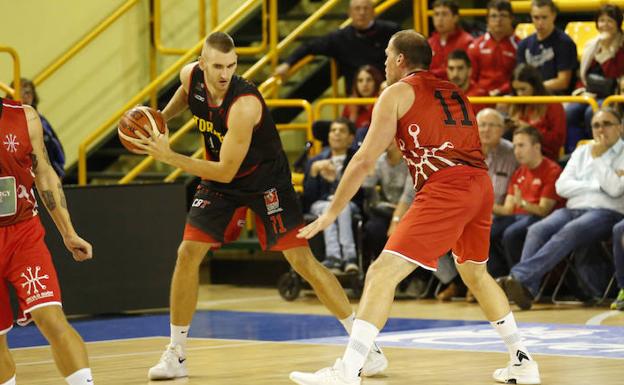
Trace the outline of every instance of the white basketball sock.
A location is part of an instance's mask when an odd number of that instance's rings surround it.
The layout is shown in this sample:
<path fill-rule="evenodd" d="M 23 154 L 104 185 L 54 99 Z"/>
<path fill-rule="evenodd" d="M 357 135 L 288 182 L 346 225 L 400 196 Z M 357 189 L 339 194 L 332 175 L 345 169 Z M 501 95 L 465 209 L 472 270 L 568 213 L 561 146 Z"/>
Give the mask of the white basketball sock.
<path fill-rule="evenodd" d="M 90 368 L 84 368 L 75 372 L 69 376 L 65 378 L 66 382 L 70 385 L 93 385 L 94 383 L 91 372 Z"/>
<path fill-rule="evenodd" d="M 350 335 L 353 327 L 353 324 L 355 320 L 355 313 L 352 313 L 351 315 L 346 318 L 339 320 L 349 335 Z"/>
<path fill-rule="evenodd" d="M 1 384 L 0 385 L 16 385 L 16 377 L 15 375 L 7 381 Z"/>
<path fill-rule="evenodd" d="M 171 341 L 170 341 L 173 346 L 177 345 L 181 346 L 183 353 L 187 345 L 186 344 L 190 325 L 184 326 L 177 326 L 170 323 L 171 337 Z"/>
<path fill-rule="evenodd" d="M 508 349 L 510 356 L 511 363 L 518 364 L 525 360 L 533 360 L 527 349 L 519 332 L 512 312 L 511 312 L 501 319 L 490 323 L 500 335 Z"/>
<path fill-rule="evenodd" d="M 378 335 L 379 331 L 376 326 L 366 321 L 360 319 L 356 319 L 353 324 L 353 328 L 347 348 L 342 359 L 344 364 L 345 372 L 347 379 L 357 378 L 360 374 L 360 372 L 377 335 Z"/>

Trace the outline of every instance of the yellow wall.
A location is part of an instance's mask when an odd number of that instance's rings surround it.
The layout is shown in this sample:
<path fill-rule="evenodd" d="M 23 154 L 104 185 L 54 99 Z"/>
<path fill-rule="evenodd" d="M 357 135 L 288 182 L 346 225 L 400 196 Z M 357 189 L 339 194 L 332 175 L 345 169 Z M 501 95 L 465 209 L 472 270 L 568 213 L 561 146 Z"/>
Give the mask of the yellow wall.
<path fill-rule="evenodd" d="M 67 164 L 71 165 L 77 158 L 77 149 L 80 142 L 108 118 L 149 82 L 149 1 L 141 0 L 106 31 L 38 87 L 40 99 L 39 109 L 48 119 L 55 129 L 66 150 Z M 22 76 L 32 78 L 125 2 L 125 0 L 0 0 L 0 45 L 12 46 L 18 51 L 22 64 Z M 163 14 L 162 41 L 165 45 L 171 47 L 190 47 L 198 41 L 198 0 L 162 0 Z M 0 81 L 8 84 L 12 79 L 12 68 L 9 56 L 3 53 L 0 57 Z M 242 0 L 220 1 L 219 2 L 219 19 L 223 20 Z M 161 69 L 175 61 L 178 57 L 168 57 L 157 60 Z M 210 12 L 210 0 L 206 0 L 206 9 Z"/>

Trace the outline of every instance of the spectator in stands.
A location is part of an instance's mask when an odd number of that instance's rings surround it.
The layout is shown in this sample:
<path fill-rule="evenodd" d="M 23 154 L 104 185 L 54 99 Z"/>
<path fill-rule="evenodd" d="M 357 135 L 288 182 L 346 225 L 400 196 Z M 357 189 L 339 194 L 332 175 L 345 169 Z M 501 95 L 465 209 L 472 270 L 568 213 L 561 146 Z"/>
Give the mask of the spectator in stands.
<path fill-rule="evenodd" d="M 414 194 L 413 181 L 396 143 L 393 141 L 385 152 L 377 161 L 373 173 L 367 177 L 363 185 L 366 192 L 365 209 L 368 218 L 364 226 L 364 255 L 369 262 L 381 253 L 389 235 L 390 227 L 394 228 L 413 200 Z M 397 206 L 401 203 L 404 209 L 397 212 Z"/>
<path fill-rule="evenodd" d="M 580 65 L 580 80 L 577 84 L 577 88 L 573 94 L 578 95 L 585 94 L 598 99 L 600 104 L 607 97 L 615 93 L 617 88 L 617 79 L 624 75 L 624 34 L 621 28 L 623 17 L 622 12 L 616 5 L 606 4 L 601 7 L 596 16 L 596 26 L 600 35 L 586 43 Z M 593 111 L 589 104 L 571 103 L 566 106 L 566 113 L 568 126 L 566 146 L 566 152 L 572 152 L 579 140 L 592 137 L 590 128 Z"/>
<path fill-rule="evenodd" d="M 615 224 L 624 219 L 624 180 L 621 176 L 624 169 L 624 142 L 621 138 L 622 132 L 622 122 L 621 115 L 613 109 L 603 108 L 596 113 L 592 119 L 592 130 L 595 143 L 577 147 L 556 183 L 557 195 L 567 199 L 566 207 L 557 210 L 547 217 L 529 227 L 520 262 L 512 268 L 510 276 L 498 280 L 510 298 L 522 309 L 529 309 L 536 294 L 543 276 L 574 250 L 608 239 Z"/>
<path fill-rule="evenodd" d="M 492 96 L 507 94 L 511 92 L 510 78 L 516 65 L 516 54 L 517 46 L 520 40 L 514 33 L 513 21 L 514 17 L 510 2 L 506 0 L 491 0 L 487 6 L 487 32 L 482 36 L 474 40 L 468 49 L 468 54 L 472 63 L 472 78 L 478 88 L 484 89 Z"/>
<path fill-rule="evenodd" d="M 492 182 L 494 191 L 494 207 L 493 212 L 496 216 L 498 210 L 502 209 L 507 193 L 509 181 L 518 165 L 514 155 L 512 143 L 502 137 L 505 123 L 503 115 L 497 110 L 490 108 L 484 108 L 476 116 L 481 146 Z M 463 290 L 463 284 L 458 277 L 457 272 L 452 261 L 444 257 L 439 264 L 436 276 L 445 284 L 452 282 L 437 295 L 439 300 L 448 300 L 459 295 Z M 468 302 L 474 302 L 474 298 L 468 290 L 465 297 Z"/>
<path fill-rule="evenodd" d="M 578 66 L 576 45 L 568 35 L 555 27 L 555 20 L 557 16 L 557 8 L 552 0 L 532 0 L 531 7 L 531 16 L 536 32 L 520 42 L 517 51 L 517 64 L 526 63 L 537 68 L 542 76 L 545 88 L 554 93 L 568 94 L 572 91 L 574 84 L 574 73 Z"/>
<path fill-rule="evenodd" d="M 324 55 L 335 59 L 339 66 L 341 73 L 345 77 L 346 89 L 351 91 L 358 68 L 368 64 L 373 66 L 383 73 L 385 69 L 385 49 L 392 35 L 400 30 L 399 26 L 394 23 L 375 19 L 373 4 L 371 0 L 350 0 L 349 15 L 352 20 L 352 24 L 342 29 L 337 30 L 316 39 L 309 43 L 304 43 L 298 48 L 280 65 L 276 68 L 275 75 L 284 76 L 292 65 L 308 55 Z"/>
<path fill-rule="evenodd" d="M 433 54 L 430 71 L 440 78 L 445 79 L 447 75 L 446 70 L 448 54 L 457 49 L 461 49 L 466 50 L 474 38 L 460 27 L 459 22 L 459 7 L 455 0 L 436 0 L 433 4 L 433 22 L 435 30 L 429 38 L 428 42 L 431 47 Z"/>
<path fill-rule="evenodd" d="M 623 76 L 618 79 L 618 87 L 617 94 L 620 95 L 624 96 L 624 76 Z M 616 109 L 620 114 L 624 115 L 624 103 L 617 103 L 616 105 Z"/>
<path fill-rule="evenodd" d="M 355 127 L 352 122 L 344 117 L 340 117 L 331 124 L 328 136 L 329 146 L 323 149 L 321 153 L 308 162 L 304 179 L 304 207 L 306 211 L 318 216 L 322 214 L 329 205 L 342 174 L 342 173 L 355 152 L 350 148 L 354 139 Z M 358 209 L 356 204 L 352 202 L 342 212 L 335 223 L 324 231 L 324 237 L 326 256 L 323 264 L 335 273 L 341 272 L 344 266 L 345 272 L 353 272 L 358 270 L 356 247 L 352 227 L 352 213 Z"/>
<path fill-rule="evenodd" d="M 466 96 L 487 96 L 488 92 L 477 85 L 471 78 L 472 65 L 467 53 L 463 50 L 460 49 L 452 51 L 448 56 L 447 75 L 448 80 L 456 85 L 463 90 Z M 485 105 L 479 104 L 473 104 L 473 109 L 476 114 L 480 109 L 485 108 Z"/>
<path fill-rule="evenodd" d="M 65 162 L 65 154 L 61 143 L 48 120 L 38 111 L 39 98 L 34 84 L 31 80 L 24 78 L 20 78 L 20 91 L 22 103 L 32 106 L 38 112 L 43 128 L 43 138 L 47 153 L 53 168 L 60 179 L 64 178 L 65 172 L 64 168 Z M 7 98 L 12 99 L 10 95 L 7 95 Z M 13 83 L 11 83 L 11 87 L 14 87 Z"/>
<path fill-rule="evenodd" d="M 618 286 L 620 289 L 617 298 L 611 305 L 611 310 L 624 310 L 624 221 L 620 221 L 613 227 L 613 254 L 615 262 L 616 277 Z M 617 174 L 620 176 L 624 176 L 624 170 L 616 170 Z"/>
<path fill-rule="evenodd" d="M 495 209 L 496 215 L 492 223 L 488 269 L 493 277 L 508 275 L 511 268 L 520 261 L 522 250 L 528 227 L 551 213 L 556 206 L 562 206 L 562 200 L 556 193 L 555 183 L 561 173 L 561 167 L 555 162 L 542 156 L 541 148 L 542 134 L 532 126 L 524 126 L 515 130 L 513 136 L 513 150 L 517 160 L 520 165 L 511 178 L 504 204 Z"/>
<path fill-rule="evenodd" d="M 356 98 L 366 98 L 377 97 L 380 92 L 381 85 L 384 80 L 384 75 L 378 69 L 371 65 L 366 65 L 359 68 L 352 87 L 351 97 Z M 369 126 L 371 121 L 373 105 L 348 105 L 344 108 L 342 116 L 347 118 L 355 124 L 356 129 L 364 128 Z"/>
<path fill-rule="evenodd" d="M 553 160 L 558 161 L 560 150 L 565 143 L 566 129 L 566 121 L 565 112 L 561 103 L 549 103 L 547 104 L 514 104 L 509 107 L 509 117 L 513 119 L 517 126 L 522 126 L 529 125 L 538 129 L 543 136 L 542 149 L 545 156 Z M 512 78 L 513 95 L 524 96 L 539 96 L 548 95 L 548 91 L 545 88 L 540 73 L 533 67 L 527 64 L 520 64 L 514 71 Z"/>

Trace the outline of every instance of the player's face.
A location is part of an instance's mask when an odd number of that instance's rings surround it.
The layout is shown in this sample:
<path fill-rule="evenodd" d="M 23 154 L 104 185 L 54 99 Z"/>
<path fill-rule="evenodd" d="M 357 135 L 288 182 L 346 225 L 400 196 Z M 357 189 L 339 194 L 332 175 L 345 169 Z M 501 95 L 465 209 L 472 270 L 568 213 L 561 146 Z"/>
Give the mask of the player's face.
<path fill-rule="evenodd" d="M 538 34 L 544 36 L 549 35 L 553 31 L 556 15 L 549 6 L 537 7 L 533 6 L 530 12 L 532 21 L 535 27 Z"/>
<path fill-rule="evenodd" d="M 532 96 L 534 92 L 534 90 L 531 84 L 530 83 L 516 80 L 512 81 L 512 86 L 518 96 Z"/>
<path fill-rule="evenodd" d="M 388 45 L 385 51 L 386 55 L 385 67 L 385 71 L 387 86 L 389 86 L 400 80 L 399 70 L 397 62 L 397 54 L 394 49 L 392 45 L 392 39 Z"/>
<path fill-rule="evenodd" d="M 459 59 L 449 59 L 447 65 L 447 76 L 449 80 L 460 88 L 464 87 L 469 80 L 471 70 L 468 66 L 464 60 Z"/>
<path fill-rule="evenodd" d="M 444 6 L 434 7 L 434 11 L 433 20 L 435 29 L 438 33 L 445 34 L 452 32 L 456 29 L 457 24 L 459 21 L 459 16 L 453 14 L 449 8 Z"/>
<path fill-rule="evenodd" d="M 593 137 L 595 141 L 598 141 L 607 147 L 610 147 L 616 143 L 622 134 L 622 124 L 618 121 L 617 117 L 606 111 L 600 111 L 594 115 L 591 124 Z"/>
<path fill-rule="evenodd" d="M 332 150 L 338 150 L 340 151 L 345 150 L 351 146 L 354 138 L 354 136 L 349 132 L 349 128 L 344 124 L 335 122 L 331 124 L 329 133 L 328 138 L 329 145 Z"/>
<path fill-rule="evenodd" d="M 351 18 L 353 27 L 359 30 L 365 29 L 369 27 L 374 18 L 374 9 L 371 0 L 351 0 L 349 10 L 349 15 Z"/>
<path fill-rule="evenodd" d="M 492 113 L 485 113 L 480 115 L 478 121 L 477 121 L 480 140 L 483 145 L 488 146 L 495 145 L 499 143 L 502 136 L 503 130 L 503 122 L 496 114 Z"/>
<path fill-rule="evenodd" d="M 515 157 L 519 164 L 524 165 L 531 163 L 537 156 L 537 155 L 541 150 L 541 146 L 538 144 L 533 144 L 530 137 L 525 134 L 521 133 L 513 136 L 513 148 Z"/>
<path fill-rule="evenodd" d="M 227 53 L 224 53 L 216 49 L 204 45 L 199 61 L 199 65 L 206 77 L 206 80 L 210 86 L 221 91 L 225 91 L 229 86 L 232 77 L 235 72 L 237 65 L 237 56 L 234 49 Z"/>
<path fill-rule="evenodd" d="M 361 97 L 370 97 L 374 95 L 375 89 L 375 82 L 373 76 L 369 72 L 365 71 L 360 71 L 357 76 L 356 81 L 356 85 L 358 92 Z"/>
<path fill-rule="evenodd" d="M 507 11 L 500 11 L 496 8 L 488 9 L 487 24 L 487 28 L 489 32 L 493 34 L 497 34 L 506 36 L 509 35 L 513 32 L 512 19 L 512 15 Z"/>

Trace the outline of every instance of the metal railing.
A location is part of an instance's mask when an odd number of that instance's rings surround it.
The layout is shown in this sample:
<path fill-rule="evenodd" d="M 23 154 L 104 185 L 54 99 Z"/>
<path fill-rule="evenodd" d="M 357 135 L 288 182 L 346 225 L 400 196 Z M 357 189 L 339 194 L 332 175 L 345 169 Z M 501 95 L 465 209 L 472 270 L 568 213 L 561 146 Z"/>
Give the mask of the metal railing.
<path fill-rule="evenodd" d="M 90 146 L 99 138 L 113 131 L 115 124 L 125 111 L 140 103 L 154 91 L 162 83 L 178 72 L 182 67 L 197 56 L 203 45 L 204 41 L 202 38 L 200 41 L 166 70 L 158 76 L 144 88 L 132 98 L 121 108 L 94 131 L 89 134 L 79 145 L 78 158 L 78 185 L 85 185 L 87 181 L 87 164 L 86 153 Z M 222 31 L 230 26 L 248 10 L 249 3 L 257 3 L 259 0 L 248 0 L 245 4 L 234 12 L 224 21 L 213 30 L 218 31 Z"/>
<path fill-rule="evenodd" d="M 56 59 L 53 63 L 49 65 L 40 73 L 33 78 L 33 82 L 35 85 L 39 85 L 48 78 L 62 66 L 110 26 L 114 22 L 134 6 L 140 0 L 129 0 L 122 5 L 84 37 L 66 52 Z"/>
<path fill-rule="evenodd" d="M 306 117 L 306 121 L 303 123 L 296 123 L 276 124 L 276 126 L 279 131 L 286 130 L 298 130 L 305 131 L 307 139 L 311 141 L 314 139 L 312 131 L 313 113 L 311 105 L 308 101 L 301 99 L 269 99 L 265 100 L 267 107 L 299 107 L 304 110 Z M 164 180 L 166 182 L 173 182 L 183 173 L 183 169 L 177 168 L 168 175 Z M 202 157 L 205 153 L 205 148 L 202 146 L 190 156 L 195 159 Z M 133 179 L 123 180 L 123 183 L 127 183 Z M 188 123 L 194 123 L 191 119 Z"/>
<path fill-rule="evenodd" d="M 19 56 L 17 52 L 14 48 L 8 46 L 4 46 L 0 45 L 0 52 L 6 52 L 11 56 L 13 64 L 13 88 L 0 82 L 0 87 L 6 92 L 12 96 L 14 100 L 21 100 L 21 94 L 20 90 L 21 86 L 20 82 L 21 74 L 21 67 Z"/>
<path fill-rule="evenodd" d="M 602 105 L 604 107 L 608 107 L 612 104 L 617 103 L 624 103 L 624 95 L 614 95 L 607 97 L 604 101 Z"/>

